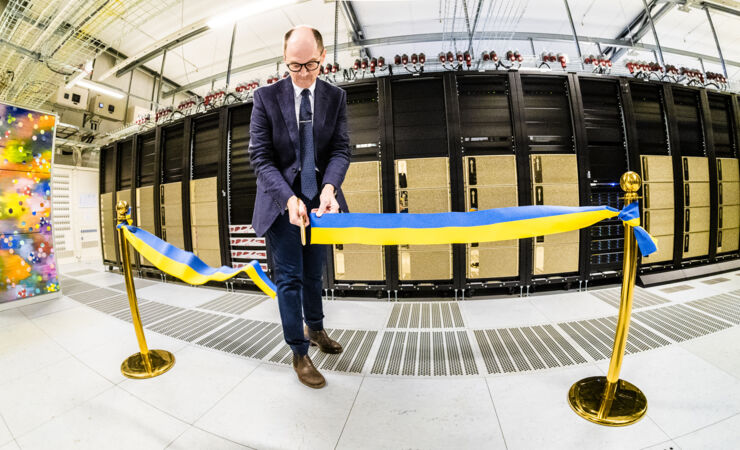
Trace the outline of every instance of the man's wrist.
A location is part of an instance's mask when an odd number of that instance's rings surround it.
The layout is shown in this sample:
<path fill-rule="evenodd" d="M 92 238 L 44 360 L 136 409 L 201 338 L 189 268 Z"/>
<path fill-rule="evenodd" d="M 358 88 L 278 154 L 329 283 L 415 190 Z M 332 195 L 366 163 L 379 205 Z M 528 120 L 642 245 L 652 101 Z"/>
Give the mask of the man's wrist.
<path fill-rule="evenodd" d="M 322 189 L 323 191 L 330 190 L 330 192 L 333 194 L 331 195 L 336 195 L 336 188 L 331 184 L 327 183 L 323 185 Z"/>

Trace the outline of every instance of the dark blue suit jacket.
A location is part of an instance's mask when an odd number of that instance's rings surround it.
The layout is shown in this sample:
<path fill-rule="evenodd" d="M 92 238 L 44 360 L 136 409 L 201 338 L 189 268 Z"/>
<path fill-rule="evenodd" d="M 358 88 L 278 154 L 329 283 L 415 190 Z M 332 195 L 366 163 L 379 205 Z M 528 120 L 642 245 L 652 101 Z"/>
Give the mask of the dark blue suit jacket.
<path fill-rule="evenodd" d="M 252 225 L 258 236 L 263 236 L 280 214 L 287 213 L 285 209 L 289 198 L 295 194 L 292 187 L 301 165 L 299 133 L 296 118 L 293 86 L 290 78 L 285 78 L 276 83 L 259 88 L 254 93 L 250 130 L 249 156 L 257 177 L 257 192 L 253 214 Z M 313 131 L 317 172 L 319 186 L 330 184 L 336 188 L 336 197 L 342 212 L 348 212 L 347 204 L 340 188 L 350 163 L 351 151 L 349 147 L 346 113 L 346 91 L 317 78 L 314 93 Z"/>

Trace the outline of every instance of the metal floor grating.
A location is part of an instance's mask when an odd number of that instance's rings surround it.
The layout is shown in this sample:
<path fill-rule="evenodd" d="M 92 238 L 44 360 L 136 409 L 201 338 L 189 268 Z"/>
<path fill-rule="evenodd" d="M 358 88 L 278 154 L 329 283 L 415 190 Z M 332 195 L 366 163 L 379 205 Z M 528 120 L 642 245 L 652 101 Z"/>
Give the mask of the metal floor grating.
<path fill-rule="evenodd" d="M 479 330 L 473 330 L 488 373 L 516 372 L 566 366 L 574 364 L 585 363 L 586 359 L 551 325 L 528 327 Z"/>
<path fill-rule="evenodd" d="M 134 278 L 134 285 L 135 289 L 142 289 L 149 286 L 156 284 L 156 282 L 149 280 Z M 126 291 L 125 281 L 108 287 L 112 288 L 110 289 L 115 289 L 121 291 Z"/>
<path fill-rule="evenodd" d="M 669 300 L 654 294 L 646 290 L 636 286 L 633 295 L 633 307 L 634 309 L 669 303 Z M 621 287 L 612 288 L 588 291 L 592 295 L 598 298 L 608 304 L 619 309 L 620 299 Z"/>
<path fill-rule="evenodd" d="M 84 290 L 69 294 L 65 293 L 69 297 L 79 302 L 86 304 L 93 302 L 103 300 L 115 296 L 120 295 L 120 292 L 94 286 L 90 285 L 93 288 L 89 289 L 84 289 Z"/>
<path fill-rule="evenodd" d="M 69 285 L 63 285 L 61 291 L 62 289 L 62 294 L 68 296 L 72 297 L 73 294 L 75 294 L 99 288 L 98 286 L 80 281 L 76 283 Z"/>
<path fill-rule="evenodd" d="M 694 289 L 694 287 L 693 286 L 682 284 L 684 285 L 677 285 L 661 289 L 660 288 L 661 292 L 668 293 L 672 293 L 684 291 Z"/>
<path fill-rule="evenodd" d="M 198 311 L 186 310 L 185 312 L 172 316 L 166 318 L 149 327 L 150 330 L 181 340 L 192 342 L 210 333 L 232 319 L 231 317 Z"/>
<path fill-rule="evenodd" d="M 126 294 L 120 294 L 105 299 L 88 303 L 87 305 L 92 308 L 107 314 L 113 314 L 120 311 L 129 309 L 129 302 Z M 149 302 L 145 300 L 140 300 L 139 305 L 147 303 Z"/>
<path fill-rule="evenodd" d="M 411 303 L 395 304 L 393 308 L 387 324 L 387 328 L 450 328 L 465 327 L 458 303 L 452 302 L 435 302 L 433 303 Z"/>
<path fill-rule="evenodd" d="M 66 274 L 75 277 L 82 276 L 90 274 L 99 273 L 104 273 L 102 272 L 97 270 L 89 269 L 78 270 L 80 271 L 70 272 Z"/>
<path fill-rule="evenodd" d="M 139 301 L 139 311 L 142 323 L 145 327 L 170 316 L 186 311 L 186 309 L 155 302 L 145 302 Z M 128 322 L 132 322 L 130 309 L 127 309 L 111 314 L 117 318 Z"/>
<path fill-rule="evenodd" d="M 697 300 L 685 303 L 687 305 L 724 320 L 729 321 L 740 326 L 740 299 L 731 295 L 725 294 L 718 295 Z"/>
<path fill-rule="evenodd" d="M 633 315 L 634 319 L 649 326 L 660 333 L 676 342 L 680 342 L 716 332 L 729 327 L 730 323 L 713 317 L 681 304 L 668 307 L 637 312 Z"/>
<path fill-rule="evenodd" d="M 705 284 L 710 285 L 716 284 L 724 282 L 729 281 L 729 279 L 725 277 L 716 277 L 718 278 L 714 278 L 701 281 L 701 282 Z"/>
<path fill-rule="evenodd" d="M 573 340 L 595 360 L 607 359 L 611 357 L 617 321 L 617 316 L 611 316 L 596 319 L 568 322 L 558 324 Z M 631 321 L 625 352 L 627 354 L 635 353 L 660 347 L 671 344 L 667 340 L 638 323 Z"/>
<path fill-rule="evenodd" d="M 320 369 L 352 373 L 361 373 L 365 365 L 378 332 L 374 331 L 358 330 L 326 329 L 329 336 L 343 346 L 343 352 L 339 354 L 327 354 L 319 351 L 317 346 L 310 346 L 309 354 L 315 366 Z M 269 361 L 292 365 L 292 352 L 289 346 L 283 344 Z"/>
<path fill-rule="evenodd" d="M 466 375 L 471 375 L 479 373 L 467 332 L 463 330 L 451 331 L 408 331 L 384 332 L 380 347 L 371 370 L 373 374 L 433 376 Z"/>
<path fill-rule="evenodd" d="M 237 319 L 197 342 L 198 345 L 204 346 L 226 352 L 259 359 L 264 358 L 280 344 L 284 342 L 280 325 L 275 323 L 243 319 Z"/>
<path fill-rule="evenodd" d="M 239 315 L 268 299 L 269 297 L 261 295 L 233 293 L 229 293 L 201 305 L 197 308 Z"/>

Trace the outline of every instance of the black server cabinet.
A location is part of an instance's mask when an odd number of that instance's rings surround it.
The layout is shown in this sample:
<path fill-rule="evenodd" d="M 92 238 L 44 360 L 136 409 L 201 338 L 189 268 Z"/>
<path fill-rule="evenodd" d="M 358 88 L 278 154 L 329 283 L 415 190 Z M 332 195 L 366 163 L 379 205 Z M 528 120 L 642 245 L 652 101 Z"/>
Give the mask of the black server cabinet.
<path fill-rule="evenodd" d="M 256 236 L 251 224 L 253 211 L 257 192 L 257 179 L 254 171 L 250 164 L 249 151 L 249 127 L 252 109 L 252 102 L 229 108 L 228 124 L 227 149 L 228 175 L 227 179 L 228 207 L 227 215 L 228 247 L 226 264 L 238 268 L 243 267 L 253 260 L 257 260 L 265 272 L 270 274 L 268 263 L 265 238 Z M 255 288 L 253 282 L 245 275 L 239 275 L 234 281 Z"/>
<path fill-rule="evenodd" d="M 152 131 L 138 135 L 135 142 L 135 168 L 132 197 L 135 201 L 135 214 L 134 222 L 136 226 L 156 235 L 157 231 L 156 222 L 156 211 L 157 207 L 155 194 L 156 166 L 156 129 Z M 153 264 L 137 253 L 136 261 L 140 271 L 156 272 Z"/>
<path fill-rule="evenodd" d="M 184 162 L 189 159 L 189 151 L 185 151 L 189 146 L 186 130 L 189 126 L 185 121 L 161 128 L 161 143 L 159 192 L 155 192 L 159 200 L 159 232 L 162 239 L 179 248 L 189 251 L 189 230 L 185 228 L 190 224 L 184 215 L 184 207 L 189 205 L 184 193 L 189 174 L 186 174 Z"/>
<path fill-rule="evenodd" d="M 456 96 L 459 115 L 459 138 L 453 141 L 459 142 L 460 156 L 458 160 L 461 166 L 458 187 L 463 196 L 459 210 L 469 211 L 519 206 L 516 146 L 512 116 L 510 80 L 508 74 L 496 75 L 458 75 L 456 82 Z M 468 288 L 475 289 L 479 288 L 512 287 L 520 285 L 519 256 L 519 241 L 475 243 L 462 246 L 463 267 L 455 266 Z"/>
<path fill-rule="evenodd" d="M 131 209 L 132 219 L 134 217 L 136 206 L 132 196 L 132 186 L 134 166 L 134 136 L 117 143 L 117 158 L 116 162 L 117 182 L 114 199 L 114 213 L 117 214 L 116 207 L 119 201 L 126 201 Z M 129 253 L 131 264 L 135 266 L 135 263 L 133 247 L 129 246 Z M 121 250 L 119 247 L 117 251 L 118 255 L 117 264 L 122 268 L 122 255 Z M 118 246 L 118 240 L 116 239 L 116 246 Z"/>
<path fill-rule="evenodd" d="M 577 77 L 582 109 L 581 132 L 583 136 L 582 147 L 579 152 L 582 156 L 581 161 L 587 161 L 587 205 L 604 205 L 619 209 L 623 208 L 622 191 L 619 184 L 622 174 L 629 170 L 626 136 L 624 126 L 623 109 L 618 80 L 589 77 Z M 621 221 L 617 218 L 602 221 L 589 228 L 581 236 L 586 238 L 582 244 L 585 267 L 585 277 L 590 278 L 616 276 L 622 269 L 624 234 Z"/>
<path fill-rule="evenodd" d="M 579 170 L 575 146 L 571 105 L 571 88 L 568 77 L 558 76 L 520 75 L 521 88 L 519 105 L 522 121 L 523 153 L 527 160 L 519 159 L 519 189 L 529 191 L 532 205 L 580 206 Z M 579 279 L 580 230 L 532 238 L 529 260 L 524 260 L 521 270 L 526 272 L 530 278 L 524 277 L 525 284 L 547 284 L 555 281 L 569 283 Z M 530 177 L 522 177 L 525 170 Z"/>
<path fill-rule="evenodd" d="M 101 148 L 99 170 L 99 219 L 100 225 L 102 260 L 110 267 L 118 263 L 118 247 L 116 243 L 117 237 L 115 226 L 116 224 L 115 199 L 117 170 L 116 171 L 117 149 L 116 143 Z"/>
<path fill-rule="evenodd" d="M 367 213 L 380 213 L 384 211 L 383 204 L 383 171 L 387 169 L 381 161 L 382 149 L 382 136 L 378 82 L 373 79 L 343 86 L 347 94 L 347 123 L 352 155 L 350 165 L 342 185 L 342 190 L 348 205 L 350 212 Z M 391 252 L 390 247 L 349 244 L 331 246 L 327 254 L 326 286 L 338 289 L 363 289 L 376 292 L 388 289 L 386 263 Z"/>
<path fill-rule="evenodd" d="M 452 211 L 451 187 L 451 160 L 448 130 L 446 89 L 445 77 L 436 75 L 423 78 L 405 78 L 390 80 L 389 86 L 390 107 L 385 110 L 391 114 L 386 119 L 390 124 L 391 131 L 387 139 L 390 160 L 382 172 L 388 174 L 385 192 L 393 201 L 388 212 L 430 213 Z M 397 246 L 393 270 L 386 272 L 392 288 L 403 290 L 451 289 L 453 285 L 453 245 L 448 245 Z"/>

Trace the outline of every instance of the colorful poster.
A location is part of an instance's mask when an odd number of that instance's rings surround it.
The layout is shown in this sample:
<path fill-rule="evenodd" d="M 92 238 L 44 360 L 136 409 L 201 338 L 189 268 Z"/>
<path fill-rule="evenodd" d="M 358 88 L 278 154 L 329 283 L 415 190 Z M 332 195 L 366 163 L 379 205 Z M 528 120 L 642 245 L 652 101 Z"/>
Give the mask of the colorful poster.
<path fill-rule="evenodd" d="M 51 216 L 51 164 L 54 140 L 55 116 L 9 105 L 0 104 L 0 303 L 59 290 L 53 246 Z"/>

